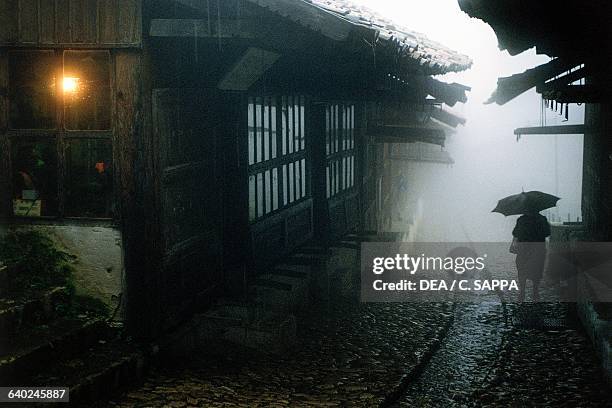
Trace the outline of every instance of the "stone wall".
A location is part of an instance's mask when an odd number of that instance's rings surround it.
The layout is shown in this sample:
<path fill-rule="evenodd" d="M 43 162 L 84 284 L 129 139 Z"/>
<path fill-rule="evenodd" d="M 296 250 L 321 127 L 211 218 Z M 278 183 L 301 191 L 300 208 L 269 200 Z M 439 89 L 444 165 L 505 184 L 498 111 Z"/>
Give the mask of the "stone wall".
<path fill-rule="evenodd" d="M 50 235 L 59 246 L 67 252 L 76 256 L 75 266 L 75 283 L 77 294 L 88 295 L 101 300 L 109 306 L 112 313 L 119 304 L 122 289 L 123 271 L 121 235 L 117 229 L 109 227 L 38 225 L 12 227 L 18 229 L 31 229 L 41 231 Z M 120 318 L 120 312 L 116 315 Z"/>

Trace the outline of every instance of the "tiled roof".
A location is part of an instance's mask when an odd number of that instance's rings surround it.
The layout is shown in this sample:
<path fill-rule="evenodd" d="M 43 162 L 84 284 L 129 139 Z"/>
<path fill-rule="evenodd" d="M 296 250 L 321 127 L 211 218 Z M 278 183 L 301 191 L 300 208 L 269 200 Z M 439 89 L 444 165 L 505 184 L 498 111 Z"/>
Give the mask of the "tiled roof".
<path fill-rule="evenodd" d="M 376 12 L 366 7 L 354 3 L 348 0 L 304 0 L 312 5 L 331 13 L 356 25 L 368 28 L 374 31 L 378 31 L 380 40 L 394 43 L 403 54 L 403 56 L 419 61 L 420 65 L 438 66 L 441 71 L 448 72 L 461 71 L 469 68 L 473 62 L 468 56 L 458 53 L 436 42 L 429 39 L 423 34 L 411 30 L 398 24 Z"/>

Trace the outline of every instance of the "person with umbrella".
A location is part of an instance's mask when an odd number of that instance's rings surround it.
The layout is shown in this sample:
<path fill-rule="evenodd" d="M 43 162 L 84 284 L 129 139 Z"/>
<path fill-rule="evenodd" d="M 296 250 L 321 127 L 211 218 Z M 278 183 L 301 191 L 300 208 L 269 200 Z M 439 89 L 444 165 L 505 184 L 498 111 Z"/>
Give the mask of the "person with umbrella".
<path fill-rule="evenodd" d="M 512 233 L 514 238 L 510 251 L 517 254 L 516 262 L 519 284 L 519 302 L 524 302 L 526 282 L 529 278 L 533 283 L 533 302 L 539 302 L 539 286 L 543 275 L 543 271 L 546 258 L 546 238 L 550 236 L 551 230 L 547 219 L 538 212 L 556 206 L 559 197 L 537 191 L 530 191 L 507 197 L 499 201 L 493 212 L 498 212 L 506 216 L 523 214 L 518 219 Z"/>

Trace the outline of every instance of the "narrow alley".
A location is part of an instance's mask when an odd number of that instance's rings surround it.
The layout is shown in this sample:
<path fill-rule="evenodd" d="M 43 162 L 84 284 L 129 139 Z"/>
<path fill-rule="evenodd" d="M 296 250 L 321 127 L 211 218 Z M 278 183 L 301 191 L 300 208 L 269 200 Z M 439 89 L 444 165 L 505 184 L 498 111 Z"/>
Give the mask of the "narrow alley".
<path fill-rule="evenodd" d="M 532 407 L 611 407 L 612 399 L 612 2 L 567 0 L 0 0 L 0 402 L 26 407 L 59 403 L 83 408 L 334 407 L 429 408 Z"/>
<path fill-rule="evenodd" d="M 592 345 L 577 320 L 575 307 L 570 304 L 554 302 L 555 292 L 550 290 L 542 294 L 546 303 L 500 303 L 497 293 L 486 293 L 469 303 L 358 303 L 358 293 L 353 292 L 322 307 L 308 309 L 297 315 L 298 335 L 295 345 L 277 355 L 237 347 L 219 357 L 211 345 L 194 351 L 185 361 L 155 370 L 143 386 L 109 402 L 110 406 L 131 407 L 219 407 L 223 406 L 262 407 L 326 406 L 331 407 L 470 407 L 493 406 L 514 407 L 537 406 L 573 407 L 607 407 L 612 396 L 612 391 L 602 376 Z M 512 265 L 497 265 L 494 276 L 515 273 Z"/>

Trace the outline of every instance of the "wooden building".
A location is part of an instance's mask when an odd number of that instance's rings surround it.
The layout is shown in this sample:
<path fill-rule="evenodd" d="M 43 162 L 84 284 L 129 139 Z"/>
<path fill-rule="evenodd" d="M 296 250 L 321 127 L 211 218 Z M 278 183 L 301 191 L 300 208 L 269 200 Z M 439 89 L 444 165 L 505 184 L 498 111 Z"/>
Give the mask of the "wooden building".
<path fill-rule="evenodd" d="M 3 223 L 15 229 L 23 225 L 78 229 L 79 236 L 110 231 L 120 236 L 126 324 L 136 336 L 154 337 L 238 282 L 309 240 L 329 241 L 349 231 L 377 227 L 377 196 L 382 190 L 386 143 L 424 142 L 444 145 L 445 130 L 430 122 L 433 116 L 456 127 L 456 118 L 440 107 L 465 101 L 466 86 L 442 83 L 430 76 L 467 69 L 472 61 L 347 1 L 255 0 L 0 0 L 0 199 Z"/>
<path fill-rule="evenodd" d="M 516 129 L 516 135 L 531 134 L 584 134 L 584 161 L 582 210 L 584 222 L 591 240 L 608 241 L 612 239 L 612 155 L 611 128 L 612 120 L 612 94 L 610 57 L 612 53 L 612 6 L 609 2 L 597 1 L 586 2 L 569 1 L 561 5 L 553 0 L 544 0 L 536 2 L 525 2 L 517 0 L 459 0 L 460 7 L 469 15 L 483 20 L 491 25 L 498 37 L 500 48 L 514 55 L 534 47 L 539 54 L 546 54 L 552 58 L 550 62 L 509 77 L 499 79 L 497 89 L 489 101 L 502 105 L 530 89 L 535 87 L 550 108 L 567 116 L 569 104 L 586 104 L 584 125 L 573 125 Z"/>

